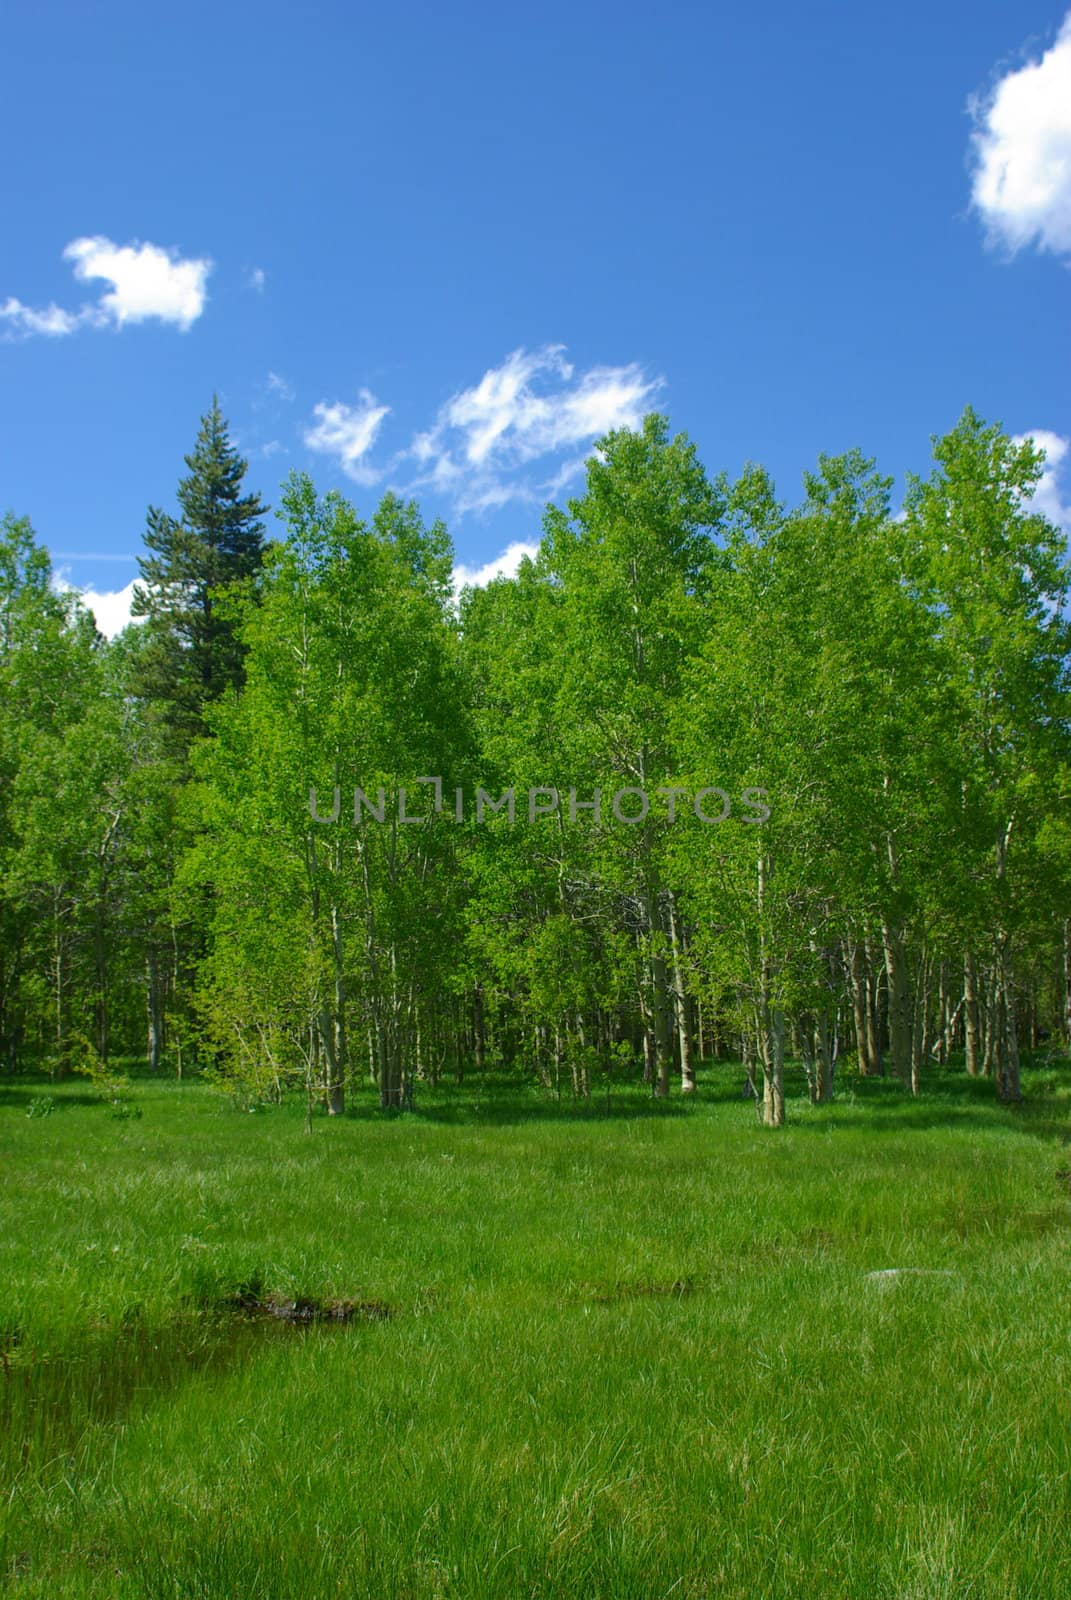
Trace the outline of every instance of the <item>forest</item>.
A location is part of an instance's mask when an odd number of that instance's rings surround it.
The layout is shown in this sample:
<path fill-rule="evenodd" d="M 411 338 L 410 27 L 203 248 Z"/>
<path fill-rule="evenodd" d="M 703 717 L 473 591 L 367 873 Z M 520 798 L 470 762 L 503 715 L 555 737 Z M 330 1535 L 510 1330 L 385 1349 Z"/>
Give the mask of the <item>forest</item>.
<path fill-rule="evenodd" d="M 1071 1038 L 1071 635 L 1065 538 L 1033 504 L 1044 454 L 967 409 L 895 507 L 892 478 L 859 451 L 821 457 L 792 501 L 754 464 L 736 478 L 704 468 L 692 443 L 657 414 L 597 442 L 579 496 L 546 508 L 539 552 L 512 577 L 455 592 L 449 531 L 391 492 L 368 514 L 295 472 L 268 509 L 213 400 L 186 461 L 173 510 L 148 509 L 133 623 L 108 643 L 75 593 L 61 591 L 27 517 L 4 517 L 0 550 L 0 1070 L 119 1076 L 134 1057 L 159 1076 L 199 1074 L 254 1106 L 299 1094 L 307 1117 L 344 1112 L 348 1091 L 374 1083 L 388 1111 L 490 1064 L 555 1098 L 585 1103 L 617 1084 L 645 1085 L 654 1099 L 694 1094 L 700 1062 L 733 1060 L 765 1126 L 785 1122 L 785 1060 L 800 1065 L 812 1104 L 829 1102 L 845 1079 L 888 1077 L 909 1097 L 952 1060 L 1010 1105 L 1021 1099 L 1020 1051 Z"/>

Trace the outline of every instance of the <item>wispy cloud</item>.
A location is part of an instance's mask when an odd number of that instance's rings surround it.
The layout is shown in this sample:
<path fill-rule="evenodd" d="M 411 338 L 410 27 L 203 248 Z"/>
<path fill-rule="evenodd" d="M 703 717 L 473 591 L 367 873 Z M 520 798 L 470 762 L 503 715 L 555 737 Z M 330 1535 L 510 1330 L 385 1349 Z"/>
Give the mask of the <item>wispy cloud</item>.
<path fill-rule="evenodd" d="M 80 324 L 81 318 L 79 314 L 69 312 L 53 304 L 39 308 L 29 307 L 13 296 L 0 304 L 0 320 L 6 323 L 12 332 L 27 335 L 41 335 L 49 337 L 61 337 L 72 333 Z"/>
<path fill-rule="evenodd" d="M 454 490 L 454 509 L 460 515 L 472 512 L 477 514 L 499 509 L 507 504 L 519 502 L 533 504 L 542 503 L 535 490 L 525 483 L 478 477 L 467 482 L 463 477 Z"/>
<path fill-rule="evenodd" d="M 314 408 L 315 423 L 304 431 L 304 441 L 308 449 L 334 457 L 345 473 L 356 482 L 366 485 L 377 483 L 383 475 L 383 469 L 374 467 L 364 459 L 374 444 L 383 420 L 389 413 L 391 407 L 379 404 L 370 390 L 361 389 L 356 407 L 340 402 L 329 404 L 320 401 Z"/>
<path fill-rule="evenodd" d="M 257 292 L 262 292 L 266 284 L 266 274 L 263 268 L 259 267 L 254 267 L 248 271 L 246 282 L 247 287 Z"/>
<path fill-rule="evenodd" d="M 322 402 L 314 408 L 315 422 L 303 434 L 308 447 L 334 457 L 353 480 L 373 485 L 390 474 L 395 488 L 403 494 L 427 489 L 451 501 L 457 514 L 488 512 L 514 502 L 541 504 L 561 491 L 582 472 L 585 456 L 578 450 L 612 429 L 638 427 L 664 380 L 647 375 L 639 365 L 599 366 L 577 373 L 559 344 L 532 351 L 517 349 L 471 387 L 458 391 L 441 407 L 432 425 L 377 467 L 369 457 L 389 408 L 363 389 L 358 406 Z"/>
<path fill-rule="evenodd" d="M 1048 430 L 1036 429 L 1017 437 L 1016 442 L 1020 443 L 1028 437 L 1034 445 L 1045 452 L 1045 461 L 1041 477 L 1035 489 L 1031 503 L 1032 508 L 1071 536 L 1071 503 L 1064 499 L 1065 492 L 1071 494 L 1071 483 L 1065 486 L 1063 482 L 1071 440 Z"/>
<path fill-rule="evenodd" d="M 1059 255 L 1071 255 L 1071 11 L 1065 17 L 1054 44 L 1039 57 L 1001 76 L 989 93 L 973 98 L 969 108 L 974 118 L 972 203 L 986 225 L 990 241 L 1014 252 L 1030 244 Z"/>
<path fill-rule="evenodd" d="M 284 377 L 272 370 L 269 370 L 266 381 L 266 387 L 269 392 L 285 402 L 292 402 L 295 397 L 295 392 L 291 385 Z"/>
<path fill-rule="evenodd" d="M 54 560 L 64 560 L 78 562 L 107 562 L 124 563 L 132 565 L 140 558 L 134 555 L 123 553 L 59 551 L 51 551 L 51 555 Z"/>
<path fill-rule="evenodd" d="M 583 474 L 588 457 L 582 454 L 564 462 L 554 475 L 540 486 L 540 499 L 552 499 Z"/>
<path fill-rule="evenodd" d="M 9 335 L 63 337 L 83 328 L 118 328 L 154 319 L 186 332 L 203 312 L 207 297 L 207 279 L 213 264 L 206 258 L 183 258 L 176 252 L 146 242 L 119 246 L 103 236 L 76 238 L 62 253 L 72 265 L 74 276 L 80 282 L 102 282 L 110 285 L 96 300 L 71 311 L 52 304 L 35 308 L 10 295 L 0 306 L 0 323 L 6 324 Z"/>
<path fill-rule="evenodd" d="M 488 370 L 477 384 L 454 395 L 441 409 L 433 428 L 416 436 L 409 453 L 418 465 L 417 487 L 426 483 L 451 491 L 458 511 L 491 509 L 513 500 L 538 500 L 556 492 L 577 473 L 577 461 L 569 461 L 545 483 L 525 470 L 536 461 L 582 445 L 613 429 L 638 426 L 663 381 L 647 376 L 639 365 L 596 366 L 578 375 L 561 345 L 549 345 L 530 352 L 522 348 L 511 353 L 499 367 Z"/>

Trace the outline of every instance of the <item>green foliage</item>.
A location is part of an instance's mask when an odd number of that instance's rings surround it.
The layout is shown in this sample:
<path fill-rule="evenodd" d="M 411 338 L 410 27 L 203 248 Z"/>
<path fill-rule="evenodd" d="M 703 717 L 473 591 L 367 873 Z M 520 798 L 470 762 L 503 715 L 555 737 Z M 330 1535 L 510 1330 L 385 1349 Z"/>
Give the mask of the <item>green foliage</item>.
<path fill-rule="evenodd" d="M 70 1039 L 75 1051 L 70 1064 L 75 1073 L 88 1079 L 99 1099 L 108 1107 L 110 1115 L 119 1119 L 136 1118 L 141 1117 L 141 1110 L 133 1102 L 131 1085 L 129 1079 L 103 1061 L 93 1041 L 83 1034 L 75 1032 Z"/>
<path fill-rule="evenodd" d="M 1071 828 L 1071 639 L 1066 541 L 1034 508 L 1041 456 L 967 410 L 893 517 L 890 479 L 858 450 L 819 458 L 793 507 L 754 463 L 736 480 L 708 476 L 692 443 L 657 416 L 598 441 L 579 496 L 546 510 L 542 544 L 515 576 L 453 598 L 450 536 L 392 493 L 365 520 L 347 500 L 295 474 L 282 489 L 276 540 L 264 549 L 263 509 L 214 401 L 178 487 L 179 517 L 151 512 L 138 606 L 147 622 L 106 646 L 75 599 L 57 595 L 28 523 L 8 517 L 0 544 L 0 902 L 0 1063 L 50 1057 L 60 1075 L 81 1032 L 105 1064 L 116 1049 L 145 1051 L 152 1072 L 212 1070 L 254 1106 L 295 1089 L 335 1114 L 366 1074 L 391 1110 L 412 1105 L 416 1087 L 491 1061 L 534 1071 L 555 1095 L 636 1071 L 655 1095 L 693 1091 L 691 1059 L 713 1040 L 761 1068 L 764 1119 L 779 1123 L 785 1052 L 806 1061 L 816 1101 L 829 1099 L 850 1049 L 864 1075 L 889 1066 L 909 1092 L 954 1049 L 1014 1101 L 1020 1040 L 1071 1036 Z M 646 794 L 651 810 L 633 826 L 616 819 L 612 797 L 628 789 Z M 725 825 L 701 821 L 691 801 L 702 789 L 728 800 Z M 475 816 L 477 793 L 514 794 L 518 815 Z M 558 810 L 529 821 L 527 792 L 556 790 Z"/>
<path fill-rule="evenodd" d="M 241 685 L 243 653 L 234 617 L 226 603 L 228 595 L 255 579 L 262 561 L 265 507 L 257 496 L 242 493 L 247 464 L 232 443 L 216 397 L 203 418 L 195 445 L 186 462 L 189 471 L 178 487 L 179 519 L 155 507 L 149 509 L 145 538 L 148 554 L 139 561 L 141 581 L 135 588 L 132 615 L 146 618 L 145 641 L 139 655 L 137 688 L 149 708 L 162 716 L 168 733 L 180 749 L 204 729 L 204 710 L 228 689 Z"/>

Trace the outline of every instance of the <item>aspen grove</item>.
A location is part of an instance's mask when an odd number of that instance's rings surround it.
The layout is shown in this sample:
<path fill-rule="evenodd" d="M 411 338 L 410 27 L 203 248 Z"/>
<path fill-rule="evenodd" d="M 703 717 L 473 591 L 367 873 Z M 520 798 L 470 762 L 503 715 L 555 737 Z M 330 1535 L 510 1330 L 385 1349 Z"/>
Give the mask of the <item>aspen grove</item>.
<path fill-rule="evenodd" d="M 830 1100 L 850 1075 L 889 1075 L 913 1096 L 932 1065 L 958 1061 L 1008 1103 L 1020 1098 L 1019 1051 L 1051 1036 L 1071 1045 L 1071 641 L 1066 540 L 1032 503 L 1044 456 L 968 411 L 933 447 L 932 469 L 894 505 L 892 480 L 859 452 L 821 457 L 791 504 L 757 465 L 735 480 L 706 472 L 692 443 L 658 416 L 599 441 L 579 496 L 546 509 L 539 552 L 510 577 L 455 594 L 449 533 L 391 494 L 369 514 L 294 473 L 269 519 L 214 402 L 187 463 L 175 514 L 150 510 L 133 623 L 108 643 L 76 595 L 55 589 L 49 559 L 25 517 L 6 516 L 0 538 L 0 1069 L 45 1065 L 55 1075 L 141 1053 L 155 1072 L 212 1074 L 252 1101 L 301 1092 L 309 1114 L 343 1112 L 349 1086 L 374 1079 L 383 1108 L 411 1106 L 423 1082 L 450 1081 L 489 1064 L 583 1100 L 619 1081 L 645 1082 L 654 1096 L 693 1093 L 703 1060 L 733 1059 L 765 1125 L 785 1121 L 785 1059 L 802 1064 L 812 1102 Z"/>

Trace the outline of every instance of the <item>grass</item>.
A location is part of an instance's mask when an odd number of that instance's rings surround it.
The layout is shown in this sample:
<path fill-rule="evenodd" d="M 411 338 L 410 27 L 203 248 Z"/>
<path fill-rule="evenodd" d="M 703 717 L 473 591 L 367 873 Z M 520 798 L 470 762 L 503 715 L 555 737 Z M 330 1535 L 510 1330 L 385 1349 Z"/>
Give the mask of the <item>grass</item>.
<path fill-rule="evenodd" d="M 1027 1106 L 998 1108 L 991 1086 L 940 1073 L 914 1104 L 889 1083 L 845 1085 L 830 1109 L 793 1101 L 787 1130 L 764 1134 L 739 1094 L 739 1069 L 707 1068 L 696 1104 L 658 1106 L 631 1089 L 583 1112 L 497 1078 L 422 1092 L 416 1113 L 384 1118 L 359 1096 L 348 1116 L 303 1135 L 300 1105 L 242 1113 L 197 1083 L 134 1086 L 137 1117 L 113 1118 L 83 1085 L 0 1079 L 0 1483 L 3 1487 L 0 1577 L 16 1597 L 409 1597 L 413 1600 L 639 1600 L 715 1596 L 728 1600 L 1064 1600 L 1071 1591 L 1071 1347 L 1069 1331 L 1071 1071 L 1065 1063 L 1026 1073 Z M 389 1306 L 390 1317 L 292 1326 L 222 1308 L 241 1293 Z M 887 1267 L 928 1268 L 926 1273 L 870 1280 Z"/>

